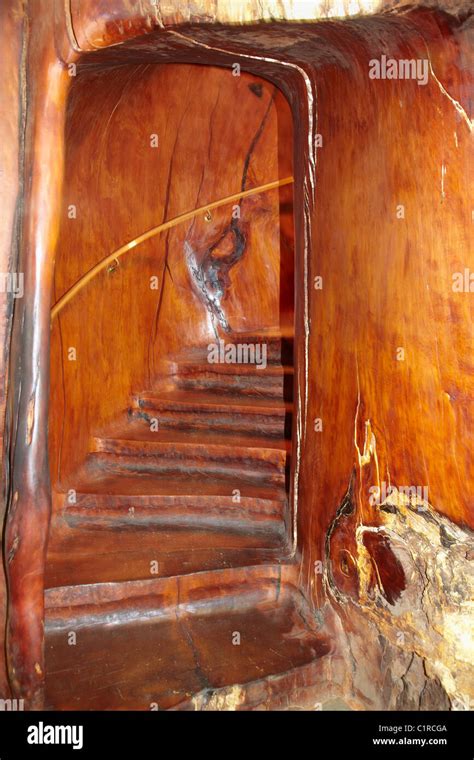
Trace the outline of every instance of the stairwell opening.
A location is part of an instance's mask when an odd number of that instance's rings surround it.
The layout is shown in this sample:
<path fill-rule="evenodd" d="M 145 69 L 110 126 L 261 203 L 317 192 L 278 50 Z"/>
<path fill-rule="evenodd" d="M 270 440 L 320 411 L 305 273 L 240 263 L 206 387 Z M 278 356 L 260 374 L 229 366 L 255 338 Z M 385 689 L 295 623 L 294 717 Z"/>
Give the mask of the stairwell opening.
<path fill-rule="evenodd" d="M 429 704 L 445 705 L 459 687 L 442 681 L 461 662 L 432 647 L 430 631 L 421 643 L 427 663 L 442 663 L 441 682 L 410 670 L 410 695 L 384 667 L 411 658 L 413 621 L 408 615 L 406 645 L 396 650 L 401 617 L 386 606 L 396 602 L 377 566 L 393 567 L 391 547 L 359 539 L 362 529 L 374 532 L 374 514 L 385 525 L 385 509 L 372 513 L 360 499 L 375 470 L 407 484 L 412 472 L 429 473 L 438 497 L 425 513 L 447 512 L 460 524 L 469 510 L 462 478 L 452 480 L 452 459 L 439 456 L 447 436 L 437 417 L 419 411 L 466 400 L 446 386 L 439 367 L 455 367 L 464 384 L 469 373 L 459 363 L 469 339 L 450 286 L 458 255 L 445 241 L 465 241 L 471 212 L 461 202 L 472 122 L 467 112 L 466 37 L 458 20 L 432 10 L 416 8 L 364 18 L 313 23 L 191 24 L 157 29 L 141 5 L 126 3 L 128 19 L 101 4 L 100 22 L 84 15 L 80 43 L 55 47 L 79 61 L 69 97 L 66 125 L 66 178 L 62 184 L 62 122 L 67 67 L 55 60 L 51 33 L 44 17 L 24 50 L 31 87 L 25 89 L 25 220 L 20 259 L 25 261 L 25 298 L 16 303 L 13 322 L 11 403 L 11 493 L 5 543 L 9 590 L 8 652 L 11 684 L 34 707 L 41 705 L 45 679 L 47 708 L 211 709 L 320 707 L 329 695 L 343 695 L 356 709 Z M 290 338 L 267 317 L 273 307 L 265 262 L 282 230 L 284 184 L 265 195 L 260 184 L 276 155 L 261 148 L 270 131 L 272 109 L 251 124 L 276 84 L 286 95 L 294 113 L 296 249 L 294 260 L 297 383 L 293 427 L 288 519 L 282 520 L 277 501 L 254 493 L 244 505 L 209 489 L 209 466 L 232 469 L 233 482 L 244 460 L 281 477 L 282 453 L 266 454 L 263 446 L 222 445 L 236 411 L 218 383 L 244 395 L 247 363 L 208 362 L 209 344 L 262 345 L 282 369 Z M 248 422 L 275 442 L 287 417 L 247 399 L 240 407 L 239 431 Z M 373 71 L 373 61 L 423 59 L 427 77 L 395 80 Z M 189 494 L 177 475 L 173 492 L 158 489 L 150 470 L 169 471 L 173 462 L 200 484 Z M 51 263 L 57 258 L 51 348 L 51 396 L 47 404 Z M 409 335 L 413 346 L 406 371 L 392 356 L 399 335 Z M 53 511 L 45 574 L 43 562 L 51 493 L 46 454 L 48 408 Z M 292 486 L 298 498 L 298 555 L 284 551 L 290 523 L 296 523 Z M 219 66 L 246 96 L 236 101 L 217 83 Z M 99 261 L 105 266 L 66 305 L 63 298 Z M 217 405 L 220 428 L 213 440 L 201 440 Z M 423 602 L 426 590 L 410 582 L 403 593 Z M 55 251 L 57 200 L 63 192 L 60 237 Z M 282 371 L 272 385 L 284 394 L 288 376 Z M 394 213 L 415 198 L 405 223 Z M 279 266 L 280 306 L 283 286 L 294 289 Z M 178 86 L 168 62 L 187 73 Z M 418 284 L 425 281 L 430 296 L 423 305 Z M 409 457 L 399 430 L 410 429 Z M 251 314 L 237 307 L 239 298 L 254 306 Z M 360 503 L 352 505 L 351 471 Z M 324 280 L 324 299 L 317 294 L 316 279 Z M 455 441 L 466 443 L 466 430 L 458 429 Z M 456 315 L 456 331 L 446 321 L 446 314 Z M 184 208 L 192 214 L 171 225 Z M 315 427 L 325 413 L 324 435 Z M 241 181 L 258 192 L 244 195 Z M 273 521 L 278 530 L 257 529 Z"/>
<path fill-rule="evenodd" d="M 251 567 L 288 561 L 293 548 L 292 469 L 294 292 L 293 121 L 289 104 L 275 83 L 241 70 L 192 63 L 86 66 L 73 81 L 67 109 L 64 196 L 54 278 L 49 445 L 53 506 L 46 571 L 47 589 L 105 582 L 140 581 L 233 567 Z M 140 239 L 144 232 L 165 226 L 147 239 Z M 107 257 L 106 267 L 88 276 Z"/>

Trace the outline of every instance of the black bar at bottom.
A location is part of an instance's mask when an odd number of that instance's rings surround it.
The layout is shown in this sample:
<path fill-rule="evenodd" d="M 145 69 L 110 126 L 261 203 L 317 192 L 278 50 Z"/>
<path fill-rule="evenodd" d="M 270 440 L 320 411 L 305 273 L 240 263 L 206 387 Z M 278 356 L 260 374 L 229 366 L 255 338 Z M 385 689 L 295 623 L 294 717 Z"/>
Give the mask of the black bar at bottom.
<path fill-rule="evenodd" d="M 289 751 L 293 759 L 298 754 L 306 758 L 322 756 L 340 758 L 342 753 L 362 753 L 362 757 L 451 758 L 455 760 L 471 760 L 474 756 L 472 737 L 472 712 L 302 712 L 100 712 L 26 712 L 0 711 L 0 760 L 14 760 L 25 757 L 94 757 L 101 753 L 106 760 L 112 756 L 138 758 L 170 756 L 190 749 L 193 754 L 205 752 L 222 757 L 242 753 L 243 759 L 256 751 L 265 752 L 265 760 L 273 750 L 278 758 Z"/>

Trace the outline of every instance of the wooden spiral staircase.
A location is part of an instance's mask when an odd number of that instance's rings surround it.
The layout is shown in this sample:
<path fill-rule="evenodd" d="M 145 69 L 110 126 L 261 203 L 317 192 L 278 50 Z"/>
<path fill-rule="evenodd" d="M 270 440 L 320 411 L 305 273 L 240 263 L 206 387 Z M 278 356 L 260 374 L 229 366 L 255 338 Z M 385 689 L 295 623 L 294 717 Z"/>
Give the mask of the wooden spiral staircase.
<path fill-rule="evenodd" d="M 206 351 L 195 348 L 169 361 L 169 378 L 156 388 L 134 395 L 129 407 L 111 428 L 95 437 L 84 467 L 55 498 L 59 506 L 51 529 L 47 567 L 47 698 L 49 707 L 65 709 L 163 709 L 268 705 L 275 682 L 275 706 L 282 706 L 297 689 L 299 700 L 320 675 L 321 664 L 331 647 L 294 584 L 289 499 L 289 474 L 292 409 L 293 335 L 273 331 L 257 335 L 239 334 L 229 340 L 267 345 L 267 366 L 258 368 L 255 364 L 208 364 Z"/>
<path fill-rule="evenodd" d="M 297 3 L 216 3 L 101 1 L 6 0 L 0 7 L 5 74 L 0 95 L 2 147 L 2 350 L 0 407 L 3 442 L 2 569 L 0 576 L 0 704 L 14 697 L 29 711 L 43 708 L 226 709 L 311 707 L 335 694 L 357 710 L 464 710 L 473 699 L 469 618 L 473 518 L 474 368 L 472 357 L 472 260 L 468 245 L 473 217 L 467 193 L 472 163 L 472 79 L 467 62 L 472 49 L 472 22 L 465 0 L 414 5 L 382 0 L 354 18 L 319 19 L 343 4 L 350 15 L 358 3 L 314 3 L 312 18 L 299 23 Z M 216 325 L 270 343 L 269 368 L 207 365 L 205 348 Z M 291 420 L 291 335 L 260 334 L 290 313 L 296 328 L 295 409 Z M 381 75 L 382 63 L 399 63 L 399 77 Z M 268 17 L 272 6 L 286 5 L 277 22 Z"/>

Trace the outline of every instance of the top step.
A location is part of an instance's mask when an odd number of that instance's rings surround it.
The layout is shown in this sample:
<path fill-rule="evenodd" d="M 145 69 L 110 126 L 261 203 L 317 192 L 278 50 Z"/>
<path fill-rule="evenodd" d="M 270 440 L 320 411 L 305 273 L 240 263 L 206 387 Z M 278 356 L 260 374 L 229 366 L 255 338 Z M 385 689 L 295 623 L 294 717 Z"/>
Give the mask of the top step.
<path fill-rule="evenodd" d="M 196 391 L 209 391 L 219 394 L 239 394 L 243 396 L 256 396 L 262 398 L 273 398 L 291 401 L 293 397 L 293 367 L 270 364 L 261 365 L 247 364 L 206 363 L 201 361 L 194 362 L 187 360 L 179 363 L 171 362 L 171 376 L 177 389 Z"/>
<path fill-rule="evenodd" d="M 224 364 L 226 357 L 229 364 L 252 365 L 264 364 L 289 366 L 293 365 L 293 334 L 289 329 L 283 332 L 272 329 L 259 331 L 232 333 L 216 340 L 211 340 L 203 346 L 195 346 L 174 357 L 174 361 L 178 364 L 182 361 L 188 363 L 212 362 L 212 357 L 217 357 L 220 364 Z"/>

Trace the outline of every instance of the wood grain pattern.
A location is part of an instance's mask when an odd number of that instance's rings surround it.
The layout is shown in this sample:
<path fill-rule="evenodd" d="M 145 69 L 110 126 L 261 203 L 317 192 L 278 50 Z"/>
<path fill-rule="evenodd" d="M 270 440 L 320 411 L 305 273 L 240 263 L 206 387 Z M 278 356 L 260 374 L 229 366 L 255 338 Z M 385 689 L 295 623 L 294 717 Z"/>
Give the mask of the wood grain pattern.
<path fill-rule="evenodd" d="M 301 483 L 300 536 L 313 536 L 305 552 L 309 586 L 318 585 L 312 570 L 315 559 L 321 560 L 325 532 L 348 487 L 352 471 L 360 466 L 356 443 L 362 454 L 366 420 L 376 434 L 379 470 L 385 480 L 404 485 L 427 485 L 435 508 L 460 523 L 473 526 L 471 496 L 464 483 L 472 479 L 470 444 L 473 375 L 469 356 L 472 349 L 472 304 L 468 294 L 452 292 L 453 274 L 468 267 L 470 215 L 464 189 L 471 183 L 471 127 L 466 109 L 473 81 L 466 66 L 467 36 L 448 19 L 417 11 L 403 17 L 376 17 L 354 27 L 351 21 L 314 26 L 280 27 L 274 36 L 257 26 L 229 39 L 229 32 L 195 28 L 169 35 L 171 49 L 183 56 L 193 54 L 203 59 L 212 52 L 218 62 L 229 64 L 239 54 L 244 65 L 270 79 L 276 75 L 268 58 L 284 60 L 277 79 L 298 114 L 297 142 L 305 147 L 295 164 L 296 222 L 299 230 L 306 230 L 306 240 L 297 237 L 297 290 L 301 299 L 296 305 L 297 354 L 296 364 L 300 387 L 308 389 L 306 411 L 300 422 L 305 450 Z M 386 45 L 394 58 L 429 58 L 427 85 L 421 87 L 416 80 L 370 80 L 369 63 Z M 305 108 L 316 108 L 313 121 L 326 144 L 316 155 L 309 155 L 303 125 L 307 123 Z M 148 36 L 123 46 L 132 61 L 138 54 L 148 61 L 161 59 Z M 90 55 L 87 61 L 116 61 L 117 49 L 112 48 Z M 314 421 L 325 408 L 328 422 L 323 436 L 313 436 Z M 334 183 L 334 165 L 341 180 L 340 190 L 323 192 Z M 304 336 L 304 294 L 308 299 L 307 323 L 311 330 Z M 319 294 L 313 287 L 315 276 L 322 276 L 325 286 Z M 397 361 L 396 352 L 406 341 L 406 361 Z M 305 243 L 313 252 L 304 275 Z M 405 133 L 408 147 L 401 160 L 397 156 Z M 352 220 L 347 229 L 333 222 L 341 216 Z M 344 47 L 338 43 L 342 27 L 349 41 Z M 305 41 L 298 56 L 290 44 Z M 404 205 L 405 219 L 397 219 L 397 206 Z M 354 92 L 358 93 L 354 108 L 347 108 Z M 427 173 L 422 184 L 415 165 Z M 326 494 L 338 493 L 330 507 Z M 450 441 L 451 456 L 445 456 L 446 441 Z M 308 217 L 301 216 L 309 197 Z M 322 190 L 315 196 L 315 178 Z M 354 192 L 354 175 L 361 190 Z M 332 386 L 336 372 L 338 392 Z M 356 436 L 353 427 L 358 407 Z M 353 159 L 346 161 L 346 148 Z M 316 176 L 311 162 L 316 158 Z"/>
<path fill-rule="evenodd" d="M 170 615 L 162 614 L 119 625 L 109 626 L 107 635 L 99 638 L 93 625 L 78 628 L 76 647 L 68 647 L 66 631 L 52 630 L 47 634 L 49 671 L 47 704 L 54 709 L 205 709 L 276 709 L 286 705 L 289 696 L 293 705 L 311 702 L 311 688 L 317 685 L 321 693 L 337 690 L 338 682 L 330 684 L 325 667 L 331 653 L 331 643 L 308 623 L 303 597 L 289 591 L 271 602 L 265 585 L 260 584 L 253 592 L 226 598 L 226 607 L 194 604 L 188 610 L 185 603 L 175 606 Z M 88 687 L 84 690 L 70 689 L 78 674 L 87 677 Z M 90 675 L 90 660 L 99 663 L 94 675 Z M 235 645 L 237 632 L 241 632 L 240 644 Z M 65 671 L 74 678 L 64 678 Z"/>
<path fill-rule="evenodd" d="M 25 20 L 21 13 L 21 1 L 0 6 L 0 35 L 4 61 L 3 68 L 4 74 L 3 85 L 0 91 L 0 174 L 2 190 L 2 214 L 0 220 L 0 270 L 3 275 L 17 273 L 20 218 L 22 199 L 22 180 L 19 160 L 24 127 L 24 87 L 22 62 L 26 29 Z M 0 434 L 4 443 L 8 438 L 8 429 L 6 401 L 8 387 L 9 357 L 9 346 L 14 299 L 12 292 L 2 286 L 0 298 Z M 6 462 L 8 455 L 7 447 L 3 445 L 0 453 L 1 479 L 0 519 L 3 527 L 7 504 L 4 496 L 9 488 Z M 5 652 L 5 631 L 7 599 L 3 562 L 0 574 L 0 652 Z M 9 698 L 9 685 L 4 654 L 0 658 L 0 698 Z"/>
<path fill-rule="evenodd" d="M 402 0 L 307 0 L 303 3 L 293 0 L 251 0 L 236 3 L 225 0 L 201 0 L 199 6 L 188 0 L 168 0 L 164 3 L 153 0 L 115 0 L 114 4 L 106 0 L 71 0 L 69 7 L 69 19 L 74 41 L 80 49 L 86 51 L 117 44 L 127 39 L 169 27 L 200 23 L 205 24 L 250 24 L 262 21 L 303 21 L 338 18 L 381 13 L 388 10 L 406 10 L 407 3 Z M 442 10 L 462 17 L 472 10 L 469 0 L 424 0 L 423 6 Z"/>
<path fill-rule="evenodd" d="M 274 88 L 247 76 L 234 79 L 229 71 L 196 67 L 133 67 L 90 74 L 79 71 L 72 90 L 66 136 L 66 189 L 55 273 L 55 301 L 102 256 L 155 224 L 215 199 L 281 177 L 276 137 L 279 122 L 289 119 L 289 110 Z M 193 279 L 184 252 L 189 250 L 205 273 L 218 263 L 221 268 L 233 239 L 226 232 L 232 208 L 214 209 L 211 221 L 197 218 L 147 242 L 121 260 L 118 269 L 97 277 L 60 316 L 52 334 L 52 391 L 55 401 L 50 422 L 51 467 L 54 481 L 66 477 L 79 466 L 86 453 L 91 435 L 114 418 L 127 404 L 131 391 L 151 386 L 161 371 L 160 360 L 194 343 L 206 344 L 215 335 L 203 295 Z M 226 285 L 225 321 L 236 331 L 280 323 L 278 202 L 283 190 L 241 200 L 241 233 L 246 235 L 245 267 L 234 262 L 228 273 L 216 270 L 215 276 Z M 101 347 L 96 346 L 96 332 L 83 331 L 84 319 L 101 326 Z M 247 307 L 248 294 L 264 276 L 266 285 Z M 83 117 L 99 101 L 102 107 L 92 121 Z M 93 145 L 98 147 L 97 163 L 91 164 L 86 158 Z M 76 348 L 77 361 L 69 361 L 68 348 Z M 151 135 L 156 135 L 160 145 L 155 151 L 150 144 Z M 67 215 L 72 203 L 78 211 L 75 219 Z M 149 287 L 152 276 L 158 279 L 158 290 Z M 222 241 L 207 260 L 208 252 L 223 237 Z M 104 225 L 103 218 L 113 218 L 113 225 Z M 113 323 L 108 318 L 111 309 L 117 317 Z M 109 392 L 104 398 L 103 383 L 108 384 Z M 193 100 L 190 93 L 199 91 L 199 99 Z M 249 227 L 249 214 L 256 221 Z M 241 187 L 244 170 L 246 187 Z"/>
<path fill-rule="evenodd" d="M 269 341 L 268 362 L 264 371 L 254 365 L 206 364 L 214 370 L 210 388 L 208 372 L 198 372 L 206 358 L 206 350 L 195 348 L 169 362 L 174 371 L 153 392 L 138 394 L 126 414 L 92 440 L 85 463 L 57 493 L 49 541 L 46 586 L 65 585 L 145 579 L 155 572 L 162 577 L 223 567 L 243 568 L 249 564 L 291 561 L 291 508 L 289 497 L 291 430 L 291 403 L 287 401 L 283 382 L 275 387 L 271 380 L 282 375 L 281 357 L 287 341 L 265 333 L 261 339 Z M 194 367 L 192 387 L 181 385 Z M 252 387 L 251 380 L 260 374 L 262 379 Z M 159 421 L 159 427 L 154 430 L 152 422 Z"/>
<path fill-rule="evenodd" d="M 32 88 L 25 176 L 31 177 L 24 230 L 25 299 L 14 319 L 12 402 L 16 447 L 12 452 L 13 487 L 5 540 L 9 558 L 9 669 L 14 692 L 38 707 L 44 678 L 43 641 L 44 558 L 51 491 L 48 477 L 47 418 L 53 482 L 64 490 L 83 469 L 88 452 L 107 476 L 95 478 L 101 500 L 91 505 L 86 483 L 69 524 L 63 515 L 64 495 L 56 495 L 47 582 L 52 620 L 62 617 L 70 599 L 84 600 L 86 637 L 80 668 L 96 656 L 104 678 L 111 678 L 104 652 L 113 650 L 113 666 L 124 668 L 119 637 L 105 641 L 105 627 L 87 619 L 95 593 L 99 612 L 116 597 L 125 621 L 141 611 L 134 592 L 127 595 L 126 583 L 146 584 L 149 555 L 162 550 L 167 584 L 181 583 L 171 576 L 202 571 L 211 613 L 195 618 L 199 657 L 178 623 L 133 624 L 136 647 L 155 638 L 179 647 L 188 666 L 183 684 L 168 665 L 160 672 L 173 689 L 195 692 L 194 707 L 206 708 L 200 687 L 223 688 L 212 709 L 285 704 L 308 674 L 314 700 L 321 659 L 299 614 L 338 618 L 322 632 L 331 664 L 348 645 L 340 685 L 356 707 L 448 707 L 471 694 L 466 654 L 456 633 L 469 623 L 455 583 L 444 589 L 439 577 L 467 577 L 472 537 L 473 356 L 469 185 L 472 181 L 472 74 L 469 65 L 469 25 L 443 14 L 419 10 L 323 24 L 184 25 L 162 30 L 146 5 L 123 1 L 111 6 L 72 3 L 69 24 L 56 26 L 57 48 L 67 60 L 80 57 L 68 41 L 86 49 L 72 84 L 52 48 L 53 21 L 44 14 L 27 58 Z M 292 203 L 287 190 L 242 205 L 238 224 L 223 210 L 149 244 L 64 312 L 54 328 L 49 352 L 50 304 L 102 255 L 162 219 L 197 205 L 203 197 L 230 194 L 248 181 L 259 183 L 289 173 L 295 175 L 295 384 L 289 497 L 294 509 L 285 514 L 285 533 L 259 533 L 235 512 L 224 530 L 123 530 L 127 499 L 140 496 L 137 515 L 144 521 L 171 496 L 145 479 L 138 488 L 135 477 L 145 461 L 146 478 L 180 461 L 213 474 L 222 465 L 264 472 L 282 486 L 282 461 L 267 439 L 281 440 L 281 415 L 257 415 L 244 373 L 215 378 L 202 369 L 202 359 L 180 373 L 183 350 L 206 345 L 215 335 L 260 335 L 265 328 L 291 329 Z M 263 614 L 250 604 L 239 623 L 304 667 L 300 675 L 286 668 L 273 693 L 268 681 L 237 694 L 210 655 L 222 639 L 209 634 L 209 619 L 228 637 L 228 622 L 218 616 L 214 603 L 230 605 L 251 564 L 262 566 L 262 576 L 281 562 L 295 573 L 282 584 L 281 606 Z M 133 395 L 132 418 L 158 410 L 172 429 L 208 428 L 217 415 L 219 431 L 212 445 L 213 462 L 203 456 L 203 441 L 191 453 L 184 441 L 117 438 L 107 429 Z M 381 56 L 426 62 L 427 81 L 369 78 L 370 62 Z M 70 654 L 57 630 L 52 636 L 50 705 L 72 706 L 71 695 L 53 676 Z M 149 672 L 141 665 L 126 677 L 131 688 L 123 702 L 137 707 L 149 698 Z M 241 439 L 231 455 L 221 435 L 233 436 L 241 423 L 255 440 L 262 422 L 266 446 L 257 451 Z M 239 398 L 239 424 L 228 411 L 229 401 L 202 399 L 200 393 L 224 395 L 227 381 Z M 274 400 L 286 385 L 268 374 L 253 390 Z M 284 646 L 287 613 L 305 645 L 295 654 Z M 245 506 L 261 505 L 256 521 L 267 523 L 272 507 L 261 493 L 250 495 Z M 191 406 L 186 410 L 174 399 L 165 396 L 176 379 Z M 229 681 L 255 678 L 237 657 Z M 160 138 L 155 160 L 142 147 L 152 133 Z M 271 680 L 279 668 L 259 649 L 262 666 Z M 208 519 L 226 506 L 217 488 Z M 427 621 L 424 640 L 414 612 L 421 604 Z M 121 707 L 111 679 L 105 706 Z M 399 671 L 416 697 L 397 693 Z M 281 172 L 294 141 L 295 171 Z M 469 272 L 462 291 L 453 290 L 453 275 Z M 159 301 L 147 285 L 155 273 L 160 279 Z M 90 559 L 93 549 L 104 558 L 96 573 Z M 125 563 L 110 552 L 118 536 Z M 53 255 L 57 253 L 56 292 L 52 292 Z M 231 66 L 238 61 L 243 73 L 232 82 Z M 76 361 L 65 363 L 69 347 L 78 349 Z M 29 8 L 34 18 L 44 7 L 39 0 Z M 397 625 L 402 625 L 406 643 L 396 642 Z M 132 471 L 135 483 L 126 485 L 123 469 Z M 378 642 L 370 654 L 363 640 Z M 397 498 L 383 491 L 395 485 Z M 89 510 L 87 526 L 77 527 Z M 77 218 L 66 216 L 73 203 Z"/>
<path fill-rule="evenodd" d="M 29 10 L 33 15 L 38 12 L 36 34 L 28 39 L 27 83 L 29 116 L 25 141 L 25 176 L 31 179 L 25 187 L 23 228 L 18 268 L 25 273 L 24 295 L 15 311 L 12 342 L 13 376 L 11 385 L 12 425 L 10 453 L 12 473 L 9 507 L 5 531 L 5 560 L 8 583 L 7 655 L 10 680 L 14 696 L 23 699 L 30 709 L 42 705 L 42 689 L 44 682 L 43 652 L 44 566 L 51 500 L 47 451 L 47 422 L 49 402 L 49 367 L 39 357 L 49 355 L 50 318 L 48 305 L 51 299 L 53 264 L 52 252 L 56 245 L 63 162 L 62 154 L 65 98 L 68 77 L 51 47 L 53 18 L 44 12 L 45 6 L 35 2 Z M 31 88 L 32 68 L 35 73 L 35 87 Z"/>

